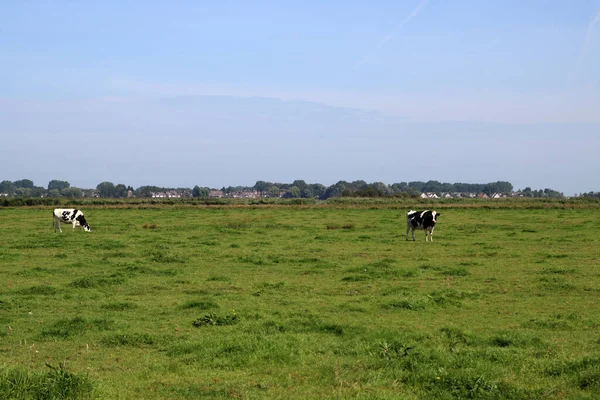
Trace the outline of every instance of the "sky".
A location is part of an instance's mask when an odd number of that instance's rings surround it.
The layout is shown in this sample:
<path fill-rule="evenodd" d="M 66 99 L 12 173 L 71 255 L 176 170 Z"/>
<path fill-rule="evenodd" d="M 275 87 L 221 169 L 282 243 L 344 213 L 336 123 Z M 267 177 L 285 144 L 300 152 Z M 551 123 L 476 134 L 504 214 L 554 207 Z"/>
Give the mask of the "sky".
<path fill-rule="evenodd" d="M 134 186 L 194 187 L 252 186 L 258 180 L 290 183 L 297 179 L 330 185 L 340 180 L 393 183 L 411 181 L 486 183 L 502 180 L 511 182 L 515 188 L 552 189 L 571 195 L 600 189 L 600 0 L 498 0 L 294 1 L 101 1 L 0 1 L 0 180 L 30 179 L 44 188 L 52 179 L 67 180 L 74 187 L 93 188 L 104 181 Z"/>

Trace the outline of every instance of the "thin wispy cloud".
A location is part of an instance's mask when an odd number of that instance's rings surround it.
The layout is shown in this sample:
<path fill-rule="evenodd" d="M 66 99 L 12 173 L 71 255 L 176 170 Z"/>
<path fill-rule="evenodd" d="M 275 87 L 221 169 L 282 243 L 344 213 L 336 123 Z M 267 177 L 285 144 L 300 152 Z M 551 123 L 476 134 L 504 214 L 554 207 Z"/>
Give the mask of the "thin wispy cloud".
<path fill-rule="evenodd" d="M 578 74 L 582 67 L 589 51 L 589 47 L 595 30 L 596 25 L 600 25 L 600 9 L 598 9 L 592 17 L 587 27 L 586 33 L 576 65 L 575 69 L 569 76 L 569 82 Z"/>
<path fill-rule="evenodd" d="M 600 8 L 593 17 L 588 26 L 584 43 L 582 51 L 587 51 L 587 49 L 591 40 L 592 35 L 596 24 L 600 23 Z"/>
<path fill-rule="evenodd" d="M 377 45 L 372 52 L 365 56 L 365 57 L 355 64 L 353 70 L 357 70 L 361 68 L 364 64 L 370 61 L 390 40 L 394 38 L 400 30 L 412 20 L 419 15 L 424 8 L 429 4 L 429 0 L 421 0 L 413 10 L 400 22 L 394 27 L 392 31 L 383 37 Z"/>

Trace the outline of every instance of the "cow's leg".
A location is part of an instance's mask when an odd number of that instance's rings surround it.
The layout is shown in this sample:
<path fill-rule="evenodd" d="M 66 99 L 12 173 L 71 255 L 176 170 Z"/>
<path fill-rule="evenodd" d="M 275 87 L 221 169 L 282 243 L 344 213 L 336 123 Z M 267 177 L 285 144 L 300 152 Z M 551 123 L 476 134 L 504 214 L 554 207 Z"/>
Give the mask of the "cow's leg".
<path fill-rule="evenodd" d="M 60 221 L 58 218 L 56 221 L 59 231 L 62 233 L 62 230 L 60 225 Z"/>
<path fill-rule="evenodd" d="M 406 232 L 406 238 L 407 242 L 409 239 L 408 235 L 409 233 L 409 231 L 411 227 L 409 223 L 407 223 Z"/>
<path fill-rule="evenodd" d="M 76 220 L 73 220 L 72 223 L 72 227 L 74 232 L 76 225 Z"/>
<path fill-rule="evenodd" d="M 413 241 L 416 241 L 415 234 L 415 227 L 412 227 L 412 235 Z"/>
<path fill-rule="evenodd" d="M 430 231 L 430 241 L 433 242 L 433 235 L 434 227 L 432 227 Z"/>

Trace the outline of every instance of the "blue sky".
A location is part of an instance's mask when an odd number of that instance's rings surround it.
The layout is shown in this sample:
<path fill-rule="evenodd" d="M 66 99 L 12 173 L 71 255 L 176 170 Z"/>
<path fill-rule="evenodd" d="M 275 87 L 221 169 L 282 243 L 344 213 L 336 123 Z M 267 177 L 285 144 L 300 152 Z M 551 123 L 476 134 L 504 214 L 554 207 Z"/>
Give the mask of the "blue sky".
<path fill-rule="evenodd" d="M 600 0 L 562 1 L 443 1 L 439 0 L 308 2 L 266 1 L 127 1 L 82 2 L 70 1 L 7 1 L 0 3 L 0 136 L 9 139 L 2 154 L 1 180 L 31 179 L 42 187 L 51 179 L 67 179 L 73 186 L 92 187 L 105 180 L 128 185 L 205 186 L 253 185 L 256 180 L 291 181 L 298 179 L 330 185 L 341 179 L 390 182 L 418 180 L 482 183 L 508 179 L 515 187 L 552 188 L 569 194 L 600 190 L 598 151 L 600 147 Z"/>

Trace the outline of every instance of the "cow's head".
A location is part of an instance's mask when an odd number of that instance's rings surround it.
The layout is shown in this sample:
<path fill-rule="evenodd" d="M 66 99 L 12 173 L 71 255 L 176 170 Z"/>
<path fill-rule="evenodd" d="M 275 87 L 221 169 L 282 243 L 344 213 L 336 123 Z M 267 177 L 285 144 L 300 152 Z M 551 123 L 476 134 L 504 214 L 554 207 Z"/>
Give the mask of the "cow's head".
<path fill-rule="evenodd" d="M 87 222 L 83 214 L 81 214 L 77 216 L 76 219 L 78 222 L 86 232 L 90 232 L 91 231 L 91 227 L 90 226 Z"/>
<path fill-rule="evenodd" d="M 433 223 L 435 224 L 437 222 L 437 218 L 441 215 L 441 213 L 434 211 L 432 211 Z"/>

